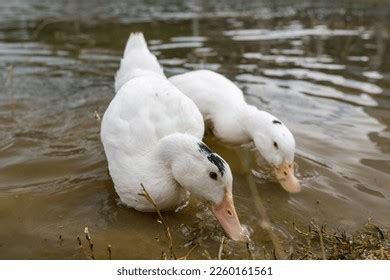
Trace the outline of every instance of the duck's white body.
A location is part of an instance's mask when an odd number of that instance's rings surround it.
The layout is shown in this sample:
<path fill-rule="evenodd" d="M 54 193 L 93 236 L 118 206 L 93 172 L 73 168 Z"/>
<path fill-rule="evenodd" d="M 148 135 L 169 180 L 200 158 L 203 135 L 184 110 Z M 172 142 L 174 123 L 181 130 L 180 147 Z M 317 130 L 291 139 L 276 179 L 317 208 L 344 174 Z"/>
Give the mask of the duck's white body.
<path fill-rule="evenodd" d="M 105 113 L 103 117 L 101 129 L 101 137 L 108 161 L 109 171 L 121 201 L 127 205 L 141 211 L 155 211 L 154 207 L 146 200 L 137 194 L 142 192 L 141 183 L 145 186 L 150 195 L 154 198 L 161 210 L 167 210 L 179 205 L 187 196 L 188 192 L 180 186 L 169 171 L 168 160 L 164 155 L 161 149 L 161 140 L 165 138 L 182 138 L 182 142 L 191 141 L 190 136 L 200 140 L 203 136 L 204 128 L 202 116 L 194 103 L 167 80 L 155 58 L 147 49 L 143 37 L 133 35 L 133 39 L 128 41 L 124 57 L 121 62 L 121 66 L 117 74 L 115 87 L 117 92 Z M 180 152 L 181 146 L 176 144 L 174 148 Z"/>
<path fill-rule="evenodd" d="M 208 70 L 198 70 L 174 76 L 169 79 L 177 88 L 195 102 L 202 114 L 206 123 L 212 131 L 214 135 L 222 141 L 231 144 L 253 144 L 260 153 L 266 160 L 270 164 L 274 167 L 275 173 L 282 186 L 289 192 L 298 192 L 300 188 L 299 184 L 294 175 L 294 164 L 295 142 L 294 137 L 286 126 L 274 116 L 253 106 L 246 103 L 243 93 L 235 84 L 223 76 L 215 72 Z"/>

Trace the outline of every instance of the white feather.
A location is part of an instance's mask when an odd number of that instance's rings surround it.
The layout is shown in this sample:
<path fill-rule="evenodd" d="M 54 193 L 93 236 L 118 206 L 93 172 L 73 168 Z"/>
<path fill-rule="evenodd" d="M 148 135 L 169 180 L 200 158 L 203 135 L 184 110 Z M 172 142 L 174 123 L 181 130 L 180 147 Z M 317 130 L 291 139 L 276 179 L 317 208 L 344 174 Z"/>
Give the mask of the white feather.
<path fill-rule="evenodd" d="M 121 64 L 116 76 L 115 83 L 115 91 L 117 92 L 126 82 L 135 77 L 142 74 L 145 70 L 153 72 L 165 76 L 162 68 L 158 62 L 156 57 L 150 52 L 147 46 L 146 42 L 142 33 L 132 33 L 129 38 L 126 45 L 123 58 L 121 60 Z"/>
<path fill-rule="evenodd" d="M 218 168 L 199 152 L 199 145 L 204 132 L 204 125 L 202 116 L 194 103 L 167 80 L 155 56 L 149 52 L 142 34 L 132 34 L 128 40 L 120 68 L 117 75 L 115 85 L 117 92 L 103 116 L 101 128 L 101 138 L 107 158 L 109 171 L 114 183 L 115 188 L 123 203 L 138 210 L 145 211 L 154 211 L 154 206 L 137 194 L 142 191 L 141 183 L 145 186 L 150 195 L 155 199 L 161 210 L 172 209 L 186 199 L 190 191 L 208 200 L 219 202 L 223 197 L 225 189 L 231 191 L 232 178 L 230 169 L 226 163 L 226 174 L 222 180 L 215 181 L 209 178 L 209 170 L 218 172 Z"/>

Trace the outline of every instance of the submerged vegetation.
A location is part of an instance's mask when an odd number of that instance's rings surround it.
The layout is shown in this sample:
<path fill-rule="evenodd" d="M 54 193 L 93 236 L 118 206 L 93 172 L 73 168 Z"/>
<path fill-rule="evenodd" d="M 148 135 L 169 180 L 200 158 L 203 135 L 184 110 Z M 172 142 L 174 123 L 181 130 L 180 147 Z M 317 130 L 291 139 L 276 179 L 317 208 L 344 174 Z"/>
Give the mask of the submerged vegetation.
<path fill-rule="evenodd" d="M 365 259 L 390 260 L 390 247 L 389 232 L 374 224 L 369 219 L 369 221 L 364 230 L 352 234 L 348 234 L 344 231 L 330 231 L 326 229 L 326 226 L 319 226 L 313 223 L 309 226 L 307 232 L 300 230 L 295 227 L 297 233 L 302 241 L 301 241 L 290 258 L 297 259 L 343 259 L 347 260 L 358 259 Z"/>
<path fill-rule="evenodd" d="M 313 223 L 310 224 L 307 231 L 301 230 L 295 227 L 297 242 L 289 251 L 285 258 L 293 260 L 319 260 L 323 259 L 336 260 L 390 260 L 390 245 L 389 232 L 370 222 L 364 227 L 364 230 L 350 234 L 339 230 L 335 231 L 327 229 L 325 225 L 319 226 Z M 191 240 L 192 246 L 184 256 L 176 257 L 174 246 L 167 248 L 169 255 L 163 250 L 160 254 L 161 259 L 191 259 L 191 253 L 196 249 L 204 251 L 203 255 L 207 259 L 225 259 L 227 255 L 225 252 L 226 238 L 222 237 L 218 251 L 212 254 L 195 242 Z M 86 250 L 82 243 L 81 239 L 77 237 L 79 248 L 87 259 L 95 259 L 92 240 L 89 234 L 85 237 L 88 249 Z M 269 251 L 263 248 L 263 259 L 278 259 L 273 249 Z M 110 259 L 115 258 L 115 253 L 111 246 L 107 244 L 107 255 L 100 258 Z M 254 259 L 253 255 L 251 251 L 251 246 L 259 246 L 252 244 L 247 243 L 248 259 Z M 166 224 L 159 219 L 158 222 L 162 223 L 166 231 L 170 228 L 165 228 Z M 168 244 L 174 244 L 173 239 Z M 158 252 L 156 252 L 156 258 L 159 258 Z"/>
<path fill-rule="evenodd" d="M 336 260 L 354 260 L 358 259 L 379 260 L 390 260 L 390 246 L 389 231 L 375 224 L 369 219 L 363 230 L 351 234 L 343 230 L 329 230 L 326 225 L 319 225 L 315 222 L 311 222 L 306 229 L 300 229 L 293 222 L 292 225 L 295 233 L 294 244 L 282 244 L 279 238 L 274 237 L 272 243 L 274 247 L 276 239 L 278 243 L 276 249 L 267 250 L 264 246 L 262 256 L 256 258 L 252 252 L 252 250 L 260 245 L 252 242 L 246 244 L 248 254 L 247 259 L 280 259 L 303 260 L 319 260 L 323 259 Z M 170 227 L 153 199 L 142 184 L 143 191 L 139 195 L 144 197 L 155 207 L 158 217 L 157 222 L 163 226 L 165 236 L 167 240 L 167 249 L 160 252 L 160 258 L 163 259 L 183 260 L 191 258 L 191 253 L 196 249 L 203 251 L 202 255 L 207 259 L 230 259 L 226 246 L 227 240 L 223 235 L 217 252 L 211 253 L 205 248 L 202 248 L 201 244 L 197 242 L 196 238 L 180 245 L 179 242 L 174 242 Z M 86 251 L 79 236 L 77 239 L 79 249 L 87 259 L 95 259 L 94 244 L 87 226 L 84 230 L 87 250 Z M 185 255 L 180 257 L 175 252 L 175 246 L 179 247 L 187 247 L 191 246 Z M 112 252 L 112 247 L 109 243 L 107 246 L 107 256 L 101 257 L 111 259 L 116 256 Z M 60 234 L 60 243 L 64 241 Z"/>

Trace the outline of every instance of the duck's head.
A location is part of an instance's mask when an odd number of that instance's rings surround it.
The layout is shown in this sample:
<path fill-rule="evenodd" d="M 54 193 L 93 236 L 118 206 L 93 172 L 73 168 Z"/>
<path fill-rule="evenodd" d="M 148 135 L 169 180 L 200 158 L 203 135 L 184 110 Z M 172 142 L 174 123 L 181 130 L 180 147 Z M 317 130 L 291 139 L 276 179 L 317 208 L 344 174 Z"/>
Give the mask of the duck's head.
<path fill-rule="evenodd" d="M 258 129 L 253 130 L 253 141 L 257 149 L 263 157 L 273 168 L 277 179 L 285 190 L 292 193 L 299 192 L 301 188 L 299 183 L 294 174 L 294 165 L 295 143 L 294 137 L 288 128 L 279 120 L 270 114 L 263 111 L 258 116 L 262 119 L 258 121 Z"/>
<path fill-rule="evenodd" d="M 212 211 L 229 237 L 234 240 L 239 241 L 247 241 L 248 237 L 240 223 L 234 205 L 232 191 L 232 174 L 229 165 L 218 155 L 212 151 L 202 142 L 198 140 L 179 157 L 172 161 L 172 170 L 173 176 L 178 183 L 193 194 L 209 202 Z"/>

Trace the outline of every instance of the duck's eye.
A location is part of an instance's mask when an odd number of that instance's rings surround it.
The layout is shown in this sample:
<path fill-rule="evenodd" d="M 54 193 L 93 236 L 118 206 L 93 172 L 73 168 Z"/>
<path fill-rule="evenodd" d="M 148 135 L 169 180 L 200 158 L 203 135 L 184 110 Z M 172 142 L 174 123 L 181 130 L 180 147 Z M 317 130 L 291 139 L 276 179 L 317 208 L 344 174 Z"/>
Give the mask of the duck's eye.
<path fill-rule="evenodd" d="M 278 149 L 279 148 L 277 142 L 274 142 L 273 144 L 276 149 Z"/>
<path fill-rule="evenodd" d="M 217 173 L 213 172 L 210 172 L 209 175 L 211 179 L 216 180 L 218 176 L 217 177 Z"/>

